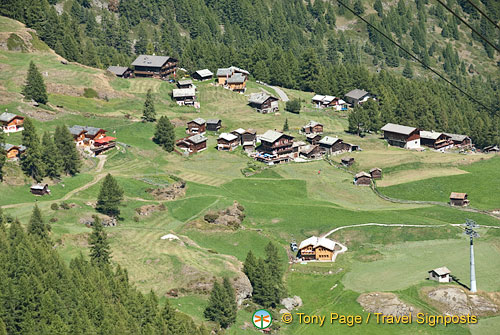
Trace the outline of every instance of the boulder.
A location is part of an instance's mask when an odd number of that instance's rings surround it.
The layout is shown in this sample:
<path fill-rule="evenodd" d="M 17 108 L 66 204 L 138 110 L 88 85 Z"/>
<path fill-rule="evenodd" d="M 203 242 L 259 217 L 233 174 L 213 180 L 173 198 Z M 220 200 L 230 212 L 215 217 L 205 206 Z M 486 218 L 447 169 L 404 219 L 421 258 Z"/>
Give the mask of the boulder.
<path fill-rule="evenodd" d="M 299 296 L 295 296 L 293 297 L 285 298 L 281 300 L 281 304 L 285 306 L 286 309 L 290 311 L 296 308 L 297 308 L 301 307 L 303 303 L 300 297 Z"/>
<path fill-rule="evenodd" d="M 248 278 L 244 275 L 243 275 L 241 276 L 240 276 L 232 283 L 235 290 L 236 299 L 238 307 L 241 306 L 242 302 L 246 299 L 251 297 L 252 295 L 253 290 L 250 282 Z"/>
<path fill-rule="evenodd" d="M 388 293 L 374 292 L 372 293 L 366 293 L 362 294 L 358 297 L 357 302 L 363 307 L 365 311 L 372 313 L 381 313 L 385 315 L 400 316 L 404 316 L 412 314 L 416 314 L 416 309 L 414 307 L 403 302 L 393 293 Z"/>

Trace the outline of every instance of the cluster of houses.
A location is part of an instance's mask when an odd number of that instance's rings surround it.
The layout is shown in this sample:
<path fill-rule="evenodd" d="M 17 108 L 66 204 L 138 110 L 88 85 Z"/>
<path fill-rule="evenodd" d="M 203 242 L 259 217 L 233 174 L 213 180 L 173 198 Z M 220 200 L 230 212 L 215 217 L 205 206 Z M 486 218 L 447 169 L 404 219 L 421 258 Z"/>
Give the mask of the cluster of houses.
<path fill-rule="evenodd" d="M 421 130 L 417 128 L 390 123 L 381 128 L 384 138 L 390 145 L 408 149 L 420 149 L 422 145 L 438 151 L 445 151 L 455 147 L 459 148 L 468 149 L 474 148 L 470 136 L 464 135 Z"/>
<path fill-rule="evenodd" d="M 325 108 L 332 108 L 335 110 L 340 111 L 347 110 L 348 106 L 354 107 L 354 106 L 362 104 L 370 99 L 375 99 L 375 97 L 367 91 L 359 89 L 354 89 L 346 94 L 343 99 L 334 96 L 328 95 L 315 95 L 312 99 L 312 103 L 314 107 L 322 109 Z"/>
<path fill-rule="evenodd" d="M 86 152 L 92 156 L 95 156 L 116 146 L 116 138 L 107 135 L 105 129 L 87 126 L 73 125 L 75 126 L 69 127 L 69 131 L 73 136 L 76 146 Z"/>
<path fill-rule="evenodd" d="M 230 90 L 242 93 L 246 92 L 246 83 L 250 74 L 249 72 L 243 69 L 233 66 L 228 67 L 230 68 L 219 68 L 217 71 L 217 79 L 216 84 Z"/>

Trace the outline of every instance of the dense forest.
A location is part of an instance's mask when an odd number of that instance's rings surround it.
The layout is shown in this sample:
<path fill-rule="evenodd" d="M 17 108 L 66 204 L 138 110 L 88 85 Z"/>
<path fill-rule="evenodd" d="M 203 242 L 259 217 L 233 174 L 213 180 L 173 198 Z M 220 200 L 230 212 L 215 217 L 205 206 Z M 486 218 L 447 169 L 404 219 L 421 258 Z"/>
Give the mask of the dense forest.
<path fill-rule="evenodd" d="M 0 334 L 128 334 L 169 334 L 202 335 L 210 333 L 204 327 L 198 328 L 189 317 L 177 311 L 167 302 L 161 307 L 156 295 L 152 293 L 145 295 L 136 290 L 129 282 L 127 271 L 119 266 L 115 267 L 109 263 L 110 252 L 102 226 L 97 219 L 88 241 L 91 247 L 90 260 L 83 256 L 72 260 L 69 265 L 63 262 L 50 238 L 50 226 L 44 222 L 41 211 L 35 206 L 26 231 L 18 221 L 0 214 L 0 294 Z M 6 222 L 11 222 L 8 228 Z"/>
<path fill-rule="evenodd" d="M 137 54 L 166 54 L 179 58 L 181 66 L 190 72 L 202 68 L 214 70 L 218 67 L 234 65 L 248 69 L 256 79 L 284 87 L 340 96 L 354 88 L 363 88 L 378 96 L 379 103 L 370 107 L 370 123 L 364 131 L 373 131 L 382 123 L 389 121 L 429 129 L 469 134 L 479 147 L 500 142 L 499 133 L 500 80 L 496 51 L 451 14 L 437 2 L 426 0 L 393 2 L 350 0 L 341 1 L 366 19 L 375 27 L 392 38 L 426 64 L 436 69 L 476 100 L 471 99 L 432 74 L 373 28 L 367 25 L 352 25 L 349 21 L 357 18 L 337 1 L 285 0 L 155 0 L 148 1 L 128 0 L 91 1 L 87 0 L 4 0 L 0 6 L 0 13 L 21 21 L 34 28 L 45 42 L 59 54 L 70 60 L 102 68 L 112 65 L 128 65 Z M 447 5 L 460 15 L 493 44 L 499 45 L 500 31 L 465 0 L 446 0 Z M 493 0 L 473 0 L 496 23 L 500 18 L 500 2 Z M 462 56 L 462 48 L 477 49 L 481 56 L 481 63 Z"/>

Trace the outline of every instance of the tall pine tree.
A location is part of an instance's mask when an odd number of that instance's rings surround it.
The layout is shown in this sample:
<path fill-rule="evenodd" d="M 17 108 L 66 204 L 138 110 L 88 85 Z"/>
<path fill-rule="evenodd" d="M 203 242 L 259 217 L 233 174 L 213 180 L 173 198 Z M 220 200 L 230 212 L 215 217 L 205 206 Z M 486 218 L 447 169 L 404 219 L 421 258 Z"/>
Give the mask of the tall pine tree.
<path fill-rule="evenodd" d="M 22 143 L 26 148 L 25 153 L 21 157 L 21 166 L 25 174 L 33 178 L 38 182 L 40 182 L 44 175 L 44 166 L 42 156 L 40 141 L 35 128 L 30 118 L 26 118 L 24 121 L 24 129 L 22 133 Z"/>
<path fill-rule="evenodd" d="M 99 266 L 104 266 L 109 264 L 110 262 L 111 255 L 109 243 L 107 239 L 107 235 L 101 222 L 97 216 L 94 216 L 94 222 L 92 226 L 92 232 L 89 236 L 88 242 L 90 246 L 90 254 L 91 262 Z"/>
<path fill-rule="evenodd" d="M 5 143 L 5 136 L 3 131 L 0 131 L 0 182 L 3 181 L 3 168 L 6 162 L 7 156 L 6 158 Z"/>
<path fill-rule="evenodd" d="M 123 190 L 118 184 L 111 174 L 108 173 L 104 180 L 99 193 L 97 203 L 96 209 L 100 212 L 107 215 L 114 217 L 118 217 L 120 215 L 120 211 L 119 207 L 120 203 L 123 199 Z"/>
<path fill-rule="evenodd" d="M 69 130 L 66 126 L 62 125 L 57 127 L 55 133 L 54 138 L 54 142 L 58 150 L 61 162 L 62 171 L 67 174 L 74 175 L 78 173 L 81 165 L 80 156 L 74 142 L 73 135 L 69 131 Z"/>
<path fill-rule="evenodd" d="M 50 225 L 44 223 L 41 211 L 36 203 L 33 209 L 31 217 L 29 222 L 28 233 L 35 236 L 47 241 L 49 240 Z"/>
<path fill-rule="evenodd" d="M 156 121 L 156 112 L 155 110 L 153 97 L 151 91 L 151 89 L 148 89 L 145 102 L 144 104 L 142 120 L 145 122 L 152 122 Z"/>
<path fill-rule="evenodd" d="M 45 170 L 45 176 L 52 179 L 60 177 L 61 173 L 62 165 L 61 159 L 59 151 L 56 147 L 53 137 L 47 132 L 45 132 L 42 141 L 42 160 L 44 164 Z"/>
<path fill-rule="evenodd" d="M 175 136 L 174 127 L 170 121 L 166 116 L 162 116 L 157 123 L 156 128 L 155 134 L 153 140 L 153 141 L 159 145 L 168 152 L 172 152 L 174 149 L 175 140 Z"/>
<path fill-rule="evenodd" d="M 228 328 L 236 319 L 236 314 L 237 308 L 235 299 L 234 290 L 226 277 L 222 286 L 216 281 L 211 292 L 208 304 L 204 311 L 204 315 L 206 319 L 216 322 L 223 328 Z"/>
<path fill-rule="evenodd" d="M 43 78 L 41 74 L 36 66 L 32 60 L 30 63 L 26 81 L 26 83 L 23 89 L 23 94 L 25 98 L 29 100 L 33 99 L 35 101 L 39 103 L 46 104 L 48 100 L 45 84 Z"/>

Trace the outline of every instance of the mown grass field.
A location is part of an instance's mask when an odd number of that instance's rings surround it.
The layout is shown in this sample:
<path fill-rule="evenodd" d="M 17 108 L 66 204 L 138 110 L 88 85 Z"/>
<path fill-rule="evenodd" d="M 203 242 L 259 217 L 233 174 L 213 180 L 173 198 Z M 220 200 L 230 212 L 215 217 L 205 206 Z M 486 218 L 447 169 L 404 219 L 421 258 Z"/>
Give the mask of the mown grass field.
<path fill-rule="evenodd" d="M 281 110 L 279 114 L 259 115 L 247 105 L 248 93 L 271 89 L 251 81 L 245 95 L 215 87 L 209 82 L 197 83 L 201 109 L 175 106 L 169 96 L 174 84 L 151 79 L 121 79 L 110 76 L 103 71 L 74 64 L 63 65 L 53 53 L 19 53 L 0 50 L 0 63 L 6 69 L 0 73 L 0 107 L 33 118 L 40 134 L 45 131 L 53 132 L 57 126 L 79 124 L 106 128 L 110 135 L 118 138 L 119 148 L 109 152 L 102 171 L 96 172 L 96 160 L 86 160 L 81 174 L 51 186 L 52 196 L 35 197 L 29 193 L 30 180 L 23 180 L 14 164 L 6 178 L 16 179 L 20 185 L 0 184 L 0 203 L 6 214 L 27 224 L 34 202 L 38 202 L 46 221 L 52 219 L 52 236 L 64 261 L 88 252 L 87 237 L 91 230 L 79 221 L 96 213 L 93 207 L 104 175 L 112 173 L 125 191 L 125 200 L 121 206 L 122 218 L 116 227 L 106 228 L 110 239 L 113 262 L 127 268 L 131 279 L 144 293 L 153 290 L 164 300 L 168 291 L 174 288 L 184 291 L 179 298 L 169 298 L 172 304 L 201 323 L 205 321 L 202 314 L 208 296 L 196 290 L 196 283 L 212 282 L 216 277 L 241 275 L 241 264 L 249 250 L 263 258 L 265 246 L 270 240 L 278 244 L 290 297 L 297 294 L 305 301 L 301 311 L 327 314 L 333 311 L 366 315 L 356 300 L 360 292 L 372 290 L 403 291 L 398 293 L 419 300 L 408 292 L 421 285 L 429 267 L 445 265 L 462 278 L 467 278 L 466 266 L 461 263 L 469 250 L 456 228 L 394 228 L 366 227 L 344 229 L 331 236 L 350 248 L 333 264 L 294 265 L 289 272 L 287 250 L 292 239 L 298 242 L 314 234 L 319 235 L 338 227 L 364 223 L 449 225 L 463 222 L 469 217 L 484 225 L 500 225 L 499 220 L 488 216 L 440 206 L 397 204 L 381 200 L 368 188 L 357 187 L 352 184 L 353 173 L 377 166 L 384 169 L 384 181 L 393 186 L 381 188 L 385 194 L 400 198 L 447 201 L 449 190 L 468 192 L 473 206 L 487 209 L 498 208 L 497 183 L 500 159 L 482 155 L 441 154 L 433 152 L 416 152 L 390 148 L 375 134 L 361 138 L 345 133 L 347 116 L 336 112 L 314 110 L 307 105 L 300 114 L 289 114 Z M 239 150 L 229 153 L 215 150 L 217 134 L 209 134 L 208 150 L 188 158 L 165 152 L 152 142 L 155 124 L 139 122 L 145 94 L 149 88 L 154 94 L 158 116 L 166 115 L 177 125 L 176 138 L 185 137 L 184 122 L 197 117 L 222 119 L 222 132 L 240 128 L 254 128 L 260 134 L 269 129 L 281 129 L 286 118 L 291 132 L 299 141 L 306 138 L 297 131 L 310 120 L 323 122 L 326 133 L 360 145 L 364 151 L 331 157 L 335 163 L 348 154 L 355 158 L 356 164 L 346 172 L 323 161 L 275 166 L 246 179 L 240 171 L 253 162 Z M 283 334 L 379 333 L 408 334 L 468 334 L 467 327 L 428 328 L 413 326 L 386 327 L 370 323 L 361 327 L 304 326 L 295 323 L 281 329 Z M 63 105 L 50 113 L 28 106 L 19 94 L 30 59 L 48 74 L 49 105 Z M 499 289 L 494 276 L 500 271 L 500 264 L 493 260 L 487 269 L 481 259 L 498 257 L 500 236 L 489 232 L 477 244 L 479 288 L 490 291 Z M 203 215 L 210 210 L 218 210 L 231 206 L 235 200 L 244 206 L 246 217 L 238 231 L 203 223 Z M 155 200 L 146 190 L 152 186 L 143 179 L 172 182 L 171 175 L 187 180 L 186 196 L 173 201 L 163 202 Z M 251 329 L 241 329 L 249 324 L 253 309 L 239 310 L 236 324 L 228 330 L 228 334 L 259 333 Z M 139 218 L 136 209 L 144 205 L 164 203 L 167 210 Z M 471 329 L 474 334 L 488 334 L 499 318 L 492 318 Z M 92 99 L 81 97 L 85 87 L 93 87 L 109 97 Z M 285 90 L 290 97 L 309 101 L 313 93 Z M 66 197 L 65 202 L 73 204 L 71 209 L 51 210 L 51 204 L 61 202 Z M 181 241 L 166 241 L 159 238 L 168 233 L 176 234 Z M 21 134 L 13 134 L 6 139 L 9 143 L 20 144 Z M 0 32 L 6 28 L 5 20 L 0 20 Z M 433 178 L 438 172 L 448 177 Z"/>

